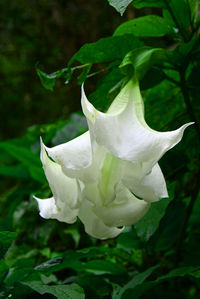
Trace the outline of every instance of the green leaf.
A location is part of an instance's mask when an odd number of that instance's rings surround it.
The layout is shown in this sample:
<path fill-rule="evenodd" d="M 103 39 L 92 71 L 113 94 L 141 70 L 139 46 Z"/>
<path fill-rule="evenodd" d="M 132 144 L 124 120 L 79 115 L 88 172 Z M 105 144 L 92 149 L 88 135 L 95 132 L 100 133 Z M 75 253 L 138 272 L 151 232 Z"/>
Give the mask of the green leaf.
<path fill-rule="evenodd" d="M 25 267 L 20 267 L 12 268 L 10 269 L 7 276 L 4 281 L 5 284 L 9 286 L 13 286 L 17 282 L 25 280 L 31 274 L 35 271 L 34 270 L 32 267 L 28 267 L 24 266 Z"/>
<path fill-rule="evenodd" d="M 41 165 L 40 161 L 39 156 L 38 156 L 34 154 L 28 149 L 24 147 L 13 144 L 12 142 L 7 141 L 5 142 L 1 142 L 0 144 L 0 148 L 4 149 L 6 151 L 12 156 L 22 163 L 23 164 L 27 166 L 33 165 L 34 166 L 38 165 L 39 166 Z"/>
<path fill-rule="evenodd" d="M 28 149 L 24 147 L 16 145 L 11 142 L 7 141 L 9 142 L 1 142 L 0 144 L 0 148 L 4 149 L 6 151 L 12 156 L 19 161 L 25 166 L 27 167 L 32 178 L 40 182 L 45 182 L 45 177 L 42 169 L 41 164 L 39 157 L 39 154 L 38 156 L 34 154 Z"/>
<path fill-rule="evenodd" d="M 59 270 L 68 268 L 77 270 L 81 270 L 84 268 L 83 263 L 79 260 L 84 257 L 86 256 L 82 253 L 76 251 L 68 250 L 63 255 L 63 257 L 59 257 L 54 259 L 51 259 L 35 267 L 35 270 L 43 272 L 48 272 L 59 271 Z"/>
<path fill-rule="evenodd" d="M 189 9 L 190 7 L 190 12 L 191 22 L 193 23 L 195 17 L 197 13 L 198 7 L 198 2 L 195 0 L 186 0 L 188 1 Z"/>
<path fill-rule="evenodd" d="M 120 82 L 123 78 L 123 74 L 121 72 L 119 68 L 113 68 L 110 72 L 99 79 L 97 87 L 95 91 L 91 94 L 90 93 L 89 99 L 97 108 L 101 110 L 109 107 L 110 102 L 112 101 L 117 94 L 120 87 Z"/>
<path fill-rule="evenodd" d="M 50 294 L 54 295 L 56 298 L 61 299 L 84 299 L 85 297 L 83 289 L 80 286 L 76 284 L 66 285 L 50 285 L 52 286 L 44 285 L 37 281 L 33 281 L 31 282 L 23 282 L 24 285 L 28 286 L 35 291 L 42 295 L 47 293 Z"/>
<path fill-rule="evenodd" d="M 172 51 L 168 51 L 168 58 L 171 63 L 177 65 L 178 63 L 181 67 L 183 65 L 188 58 L 188 55 L 192 61 L 193 59 L 197 58 L 198 60 L 199 56 L 199 47 L 197 47 L 199 41 L 197 39 L 193 39 L 187 43 L 183 43 L 179 45 Z"/>
<path fill-rule="evenodd" d="M 160 63 L 165 61 L 166 59 L 166 53 L 164 49 L 158 48 L 154 48 L 154 49 L 147 47 L 143 47 L 134 50 L 128 53 L 123 60 L 119 67 L 121 68 L 122 72 L 132 77 L 134 73 L 138 78 L 138 79 L 142 79 L 147 71 L 154 65 L 160 64 Z"/>
<path fill-rule="evenodd" d="M 154 87 L 156 85 L 158 85 L 164 78 L 165 80 L 165 73 L 160 69 L 155 68 L 151 68 L 151 69 L 147 71 L 140 83 L 140 86 L 141 90 L 145 90 Z"/>
<path fill-rule="evenodd" d="M 166 8 L 167 9 L 163 11 L 163 15 L 167 22 L 168 22 L 178 29 L 178 31 L 185 41 L 189 40 L 189 33 L 188 29 L 191 24 L 191 13 L 189 5 L 187 0 L 171 0 L 169 1 L 165 0 Z"/>
<path fill-rule="evenodd" d="M 49 75 L 46 73 L 42 71 L 38 68 L 36 68 L 36 71 L 44 88 L 46 88 L 48 90 L 53 91 L 53 88 L 55 84 L 56 79 L 56 75 L 55 74 L 51 74 Z"/>
<path fill-rule="evenodd" d="M 58 258 L 47 260 L 49 261 L 44 262 L 41 264 L 35 267 L 35 271 L 36 270 L 44 271 L 47 270 L 47 271 L 52 268 L 54 269 L 62 263 L 63 259 L 63 258 L 58 257 Z"/>
<path fill-rule="evenodd" d="M 161 7 L 161 8 L 165 7 L 165 1 L 163 0 L 133 0 L 132 2 L 133 6 L 139 9 L 145 7 Z"/>
<path fill-rule="evenodd" d="M 20 179 L 27 179 L 29 176 L 28 172 L 25 166 L 20 164 L 16 164 L 18 165 L 4 166 L 0 166 L 0 175 L 12 177 Z"/>
<path fill-rule="evenodd" d="M 118 275 L 122 275 L 127 272 L 126 271 L 124 267 L 119 264 L 113 263 L 109 261 L 103 260 L 94 260 L 90 261 L 85 264 L 84 265 L 85 270 L 88 272 L 93 273 L 97 275 L 104 274 Z"/>
<path fill-rule="evenodd" d="M 42 71 L 38 68 L 36 68 L 36 71 L 44 88 L 45 88 L 52 91 L 56 81 L 56 79 L 60 78 L 64 78 L 65 79 L 65 83 L 69 83 L 68 82 L 71 78 L 73 71 L 77 68 L 72 69 L 64 68 L 52 73 L 48 74 Z"/>
<path fill-rule="evenodd" d="M 132 1 L 133 0 L 108 0 L 109 4 L 115 8 L 121 15 L 122 16 L 125 11 L 127 7 Z"/>
<path fill-rule="evenodd" d="M 133 299 L 141 298 L 139 297 L 153 287 L 165 281 L 170 280 L 177 277 L 183 277 L 187 275 L 194 276 L 192 277 L 199 278 L 200 274 L 200 266 L 196 266 L 198 267 L 183 267 L 175 269 L 174 269 L 167 274 L 163 276 L 161 276 L 155 280 L 153 281 L 143 282 L 141 286 L 140 284 L 140 287 L 137 287 L 133 290 L 128 290 L 130 291 L 126 293 L 127 298 L 135 298 Z"/>
<path fill-rule="evenodd" d="M 161 200 L 157 202 L 152 203 L 150 209 L 146 215 L 137 223 L 134 226 L 138 236 L 144 241 L 148 241 L 153 234 L 154 234 L 158 227 L 161 219 L 162 219 L 165 214 L 166 209 L 168 205 L 173 198 L 173 196 L 168 197 L 170 198 L 166 198 Z"/>
<path fill-rule="evenodd" d="M 114 36 L 120 36 L 126 34 L 133 34 L 134 36 L 141 37 L 158 37 L 163 36 L 167 34 L 173 34 L 174 32 L 173 28 L 171 27 L 165 19 L 159 16 L 155 15 L 148 15 L 146 16 L 137 18 L 123 23 L 118 27 L 114 33 Z"/>
<path fill-rule="evenodd" d="M 71 235 L 71 236 L 75 243 L 76 248 L 78 247 L 80 240 L 81 236 L 79 231 L 77 227 L 69 227 L 63 231 L 65 232 L 64 233 Z"/>
<path fill-rule="evenodd" d="M 32 178 L 41 183 L 44 183 L 46 180 L 43 169 L 41 168 L 43 167 L 32 166 L 32 165 L 28 167 L 29 172 Z"/>
<path fill-rule="evenodd" d="M 70 60 L 68 66 L 72 66 L 71 65 L 74 61 L 78 61 L 84 64 L 87 63 L 98 63 L 108 61 L 112 61 L 114 60 L 123 58 L 128 52 L 134 48 L 140 47 L 145 44 L 144 43 L 140 41 L 135 37 L 131 35 L 126 35 L 122 36 L 115 36 L 111 37 L 103 38 L 94 43 L 88 44 L 86 44 L 80 48 L 80 49 Z"/>
<path fill-rule="evenodd" d="M 9 269 L 8 265 L 4 262 L 5 261 L 1 259 L 0 262 L 0 284 L 1 282 L 4 278 L 4 277 L 8 271 Z"/>
<path fill-rule="evenodd" d="M 164 280 L 173 278 L 174 277 L 182 277 L 186 275 L 192 275 L 194 277 L 200 278 L 199 277 L 200 266 L 196 266 L 194 267 L 182 267 L 174 269 L 171 271 L 166 275 L 159 277 L 156 281 L 156 282 L 160 282 Z"/>
<path fill-rule="evenodd" d="M 83 69 L 83 70 L 79 76 L 78 77 L 78 84 L 81 85 L 82 85 L 82 84 L 85 80 L 86 79 L 89 72 L 91 68 L 91 64 L 86 65 Z"/>
<path fill-rule="evenodd" d="M 140 244 L 141 242 L 137 235 L 135 230 L 134 229 L 128 232 L 124 232 L 118 236 L 117 241 L 117 247 L 122 248 L 126 250 L 131 249 L 131 250 L 140 248 Z"/>
<path fill-rule="evenodd" d="M 130 289 L 133 289 L 139 285 L 141 285 L 152 273 L 157 267 L 158 269 L 158 265 L 154 266 L 141 273 L 137 274 L 126 284 L 120 289 L 118 294 L 115 293 L 115 299 L 128 298 L 129 297 L 122 297 L 126 291 Z M 135 297 L 130 297 L 129 298 L 133 298 Z M 115 291 L 116 293 L 116 290 Z"/>
<path fill-rule="evenodd" d="M 48 275 L 40 274 L 40 277 L 42 281 L 42 283 L 46 285 L 47 284 L 56 283 L 58 281 L 57 277 L 53 274 Z"/>
<path fill-rule="evenodd" d="M 13 241 L 16 239 L 17 235 L 17 233 L 16 232 L 2 231 L 0 233 L 0 258 L 2 258 L 5 254 Z"/>

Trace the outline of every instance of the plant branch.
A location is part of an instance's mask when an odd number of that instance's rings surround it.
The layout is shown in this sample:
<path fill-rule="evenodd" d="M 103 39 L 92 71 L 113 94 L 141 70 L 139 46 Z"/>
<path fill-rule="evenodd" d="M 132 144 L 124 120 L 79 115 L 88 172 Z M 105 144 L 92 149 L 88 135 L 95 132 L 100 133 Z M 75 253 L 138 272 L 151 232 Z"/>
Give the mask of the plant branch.
<path fill-rule="evenodd" d="M 180 85 L 181 89 L 184 99 L 187 109 L 187 111 L 191 121 L 195 122 L 195 128 L 200 141 L 200 126 L 195 114 L 190 100 L 190 96 L 186 85 L 185 72 L 185 68 L 182 68 L 179 73 L 180 73 Z"/>
<path fill-rule="evenodd" d="M 180 261 L 181 254 L 181 250 L 182 244 L 184 240 L 186 232 L 186 230 L 190 215 L 191 215 L 193 208 L 194 205 L 198 196 L 199 191 L 200 187 L 200 171 L 199 171 L 196 177 L 196 180 L 195 185 L 193 191 L 191 195 L 191 198 L 186 210 L 185 213 L 181 229 L 179 237 L 177 243 L 176 248 L 176 252 L 175 265 L 178 266 Z"/>

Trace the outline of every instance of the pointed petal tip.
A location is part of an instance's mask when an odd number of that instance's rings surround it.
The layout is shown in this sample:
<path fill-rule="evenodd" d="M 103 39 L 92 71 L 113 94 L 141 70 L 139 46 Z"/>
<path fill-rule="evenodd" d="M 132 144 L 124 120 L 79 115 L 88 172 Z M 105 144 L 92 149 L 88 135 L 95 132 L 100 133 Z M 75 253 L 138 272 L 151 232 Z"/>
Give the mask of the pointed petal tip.
<path fill-rule="evenodd" d="M 84 90 L 84 86 L 82 84 L 81 91 L 81 104 L 83 112 L 87 119 L 93 123 L 95 120 L 95 115 L 97 111 L 93 105 L 91 104 L 87 98 L 87 97 Z"/>
<path fill-rule="evenodd" d="M 42 150 L 44 150 L 45 148 L 46 152 L 48 148 L 44 143 L 41 136 L 40 137 L 40 145 Z"/>
<path fill-rule="evenodd" d="M 31 196 L 34 197 L 32 198 L 36 200 L 38 205 L 40 205 L 40 203 L 45 203 L 43 202 L 47 199 L 41 199 L 37 197 L 35 195 Z"/>
<path fill-rule="evenodd" d="M 42 137 L 40 137 L 40 143 L 41 149 L 40 154 L 40 158 L 43 165 L 43 168 L 45 164 L 49 163 L 53 163 L 54 162 L 50 159 L 49 154 L 49 150 L 51 149 L 47 147 L 43 142 Z"/>
<path fill-rule="evenodd" d="M 174 131 L 175 133 L 175 131 L 178 132 L 179 130 L 179 138 L 180 138 L 177 143 L 181 140 L 184 133 L 185 129 L 191 125 L 195 124 L 195 122 L 191 122 L 187 123 L 183 125 L 178 129 Z"/>
<path fill-rule="evenodd" d="M 46 150 L 46 148 L 42 140 L 43 139 L 40 139 L 41 149 L 40 154 L 40 158 L 43 165 L 43 167 L 46 162 L 47 164 L 48 158 L 49 160 Z"/>
<path fill-rule="evenodd" d="M 36 200 L 38 203 L 38 200 L 41 200 L 34 195 L 32 195 L 32 198 Z"/>
<path fill-rule="evenodd" d="M 191 125 L 195 124 L 195 122 L 190 122 L 185 124 L 181 127 L 183 127 L 186 128 Z"/>

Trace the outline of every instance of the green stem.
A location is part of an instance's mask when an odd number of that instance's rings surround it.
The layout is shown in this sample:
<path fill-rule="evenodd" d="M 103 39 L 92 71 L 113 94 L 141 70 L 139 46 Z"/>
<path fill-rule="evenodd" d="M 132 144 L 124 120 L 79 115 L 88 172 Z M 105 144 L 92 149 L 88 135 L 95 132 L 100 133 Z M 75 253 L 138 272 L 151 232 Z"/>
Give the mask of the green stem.
<path fill-rule="evenodd" d="M 195 122 L 195 128 L 200 141 L 200 126 L 195 114 L 190 100 L 190 96 L 186 85 L 185 71 L 185 67 L 184 67 L 180 70 L 179 75 L 180 73 L 180 83 L 181 89 L 184 99 L 187 109 L 187 111 L 191 121 Z"/>
<path fill-rule="evenodd" d="M 91 63 L 87 63 L 85 64 L 84 64 L 70 68 L 73 70 L 80 69 L 90 66 L 91 66 Z"/>
<path fill-rule="evenodd" d="M 181 256 L 181 250 L 182 246 L 186 233 L 187 225 L 195 203 L 200 189 L 200 172 L 199 170 L 196 176 L 195 174 L 195 179 L 194 188 L 192 192 L 190 201 L 186 209 L 179 237 L 177 242 L 176 249 L 176 254 L 175 261 L 176 267 L 179 264 Z M 200 141 L 200 126 L 198 122 L 195 114 L 190 100 L 190 96 L 187 88 L 185 75 L 187 66 L 187 64 L 185 64 L 180 70 L 179 72 L 180 76 L 180 85 L 181 89 L 187 109 L 188 114 L 191 120 L 195 122 L 195 128 Z"/>
<path fill-rule="evenodd" d="M 199 172 L 196 177 L 196 180 L 195 184 L 191 197 L 189 204 L 186 209 L 182 225 L 179 237 L 177 242 L 176 249 L 176 256 L 175 263 L 176 267 L 178 266 L 180 261 L 181 255 L 181 250 L 183 242 L 185 238 L 186 230 L 188 222 L 198 195 L 200 187 L 200 172 Z"/>

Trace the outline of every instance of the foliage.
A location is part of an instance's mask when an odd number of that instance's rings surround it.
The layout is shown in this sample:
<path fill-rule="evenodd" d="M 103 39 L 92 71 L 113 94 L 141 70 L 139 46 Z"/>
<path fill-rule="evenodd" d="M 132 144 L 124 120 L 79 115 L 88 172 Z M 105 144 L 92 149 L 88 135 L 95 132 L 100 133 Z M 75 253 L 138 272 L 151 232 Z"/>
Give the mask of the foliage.
<path fill-rule="evenodd" d="M 53 220 L 44 220 L 39 217 L 36 203 L 32 195 L 44 198 L 49 196 L 49 188 L 43 173 L 39 157 L 40 146 L 39 135 L 43 137 L 45 144 L 53 146 L 74 138 L 87 130 L 85 119 L 79 111 L 53 122 L 47 114 L 45 120 L 50 119 L 47 125 L 34 125 L 28 128 L 25 134 L 21 137 L 0 142 L 0 175 L 8 179 L 2 179 L 0 234 L 0 298 L 89 298 L 198 298 L 200 289 L 199 285 L 200 275 L 200 246 L 199 219 L 200 207 L 199 184 L 200 108 L 198 100 L 199 94 L 199 63 L 200 51 L 198 1 L 192 0 L 139 0 L 121 1 L 108 1 L 111 6 L 107 6 L 107 10 L 114 11 L 113 6 L 124 17 L 128 11 L 136 13 L 138 17 L 121 22 L 117 28 L 113 28 L 113 35 L 83 45 L 61 69 L 50 74 L 40 69 L 36 58 L 29 56 L 33 61 L 42 84 L 47 90 L 53 90 L 58 82 L 72 84 L 75 77 L 80 85 L 88 78 L 87 82 L 94 81 L 97 89 L 90 94 L 90 100 L 97 108 L 106 109 L 127 79 L 135 72 L 139 78 L 145 104 L 145 118 L 151 127 L 161 131 L 172 130 L 189 121 L 195 121 L 194 125 L 186 132 L 182 142 L 159 161 L 168 183 L 169 198 L 153 203 L 147 215 L 133 227 L 126 227 L 123 233 L 115 240 L 100 241 L 86 235 L 80 222 L 70 225 Z M 0 58 L 3 68 L 17 80 L 14 70 L 24 67 L 15 60 L 12 67 L 2 54 Z M 64 106 L 54 98 L 56 110 L 61 112 Z M 10 99 L 14 93 L 3 94 L 3 102 Z M 25 43 L 27 47 L 35 46 L 34 41 Z M 47 66 L 53 53 L 49 50 L 49 60 L 44 61 Z M 21 7 L 14 5 L 15 13 Z M 34 35 L 32 26 L 28 34 Z M 18 81 L 14 84 L 18 91 Z M 45 97 L 53 97 L 48 92 Z M 28 80 L 25 69 L 25 81 Z M 14 109 L 10 101 L 10 110 Z M 10 117 L 12 121 L 13 110 Z"/>

